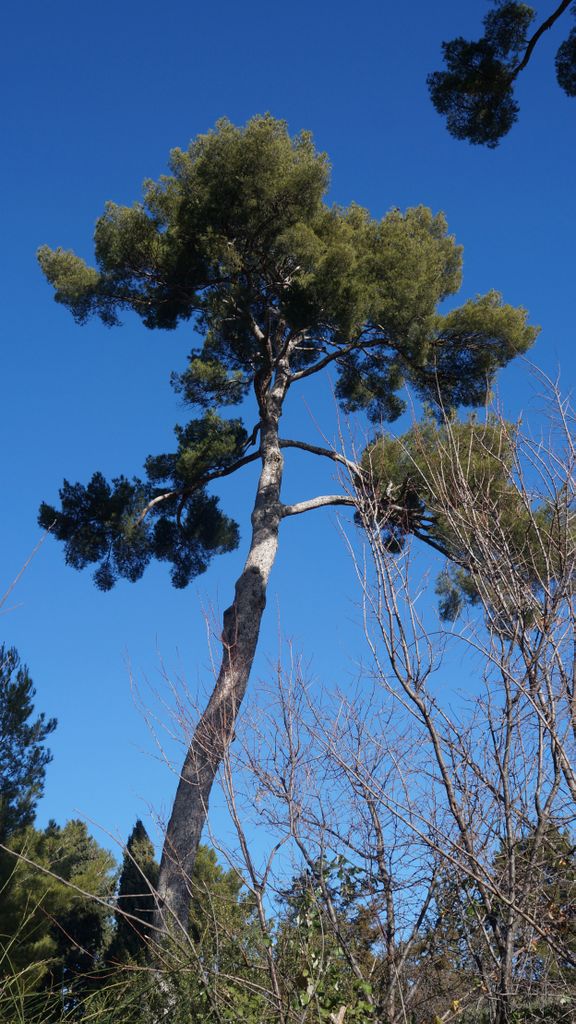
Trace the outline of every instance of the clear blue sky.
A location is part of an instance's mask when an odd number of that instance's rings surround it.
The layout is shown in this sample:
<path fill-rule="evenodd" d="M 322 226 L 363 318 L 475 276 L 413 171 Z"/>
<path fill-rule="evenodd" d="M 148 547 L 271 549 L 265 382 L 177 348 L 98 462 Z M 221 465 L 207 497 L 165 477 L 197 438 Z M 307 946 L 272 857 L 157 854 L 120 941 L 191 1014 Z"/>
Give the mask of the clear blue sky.
<path fill-rule="evenodd" d="M 10 6 L 3 18 L 2 95 L 3 298 L 0 412 L 4 491 L 0 507 L 0 588 L 9 584 L 38 539 L 37 510 L 41 500 L 55 501 L 62 478 L 86 481 L 96 468 L 108 475 L 138 473 L 147 454 L 168 450 L 174 423 L 186 416 L 169 386 L 169 371 L 182 368 L 193 341 L 189 327 L 170 334 L 148 332 L 134 320 L 110 332 L 96 322 L 79 329 L 65 310 L 55 305 L 34 260 L 38 244 L 63 245 L 90 259 L 92 228 L 107 199 L 126 204 L 139 197 L 141 181 L 164 173 L 169 150 L 211 127 L 224 114 L 237 124 L 266 109 L 288 121 L 291 130 L 310 129 L 333 163 L 331 199 L 345 205 L 354 199 L 380 217 L 390 208 L 423 203 L 442 211 L 465 251 L 463 299 L 496 286 L 510 303 L 526 305 L 543 330 L 533 354 L 537 364 L 571 386 L 575 362 L 573 310 L 576 102 L 563 96 L 554 80 L 553 53 L 570 26 L 565 20 L 543 41 L 518 86 L 522 119 L 495 152 L 452 141 L 428 100 L 425 75 L 439 66 L 440 42 L 456 35 L 477 36 L 487 3 L 417 0 L 410 4 L 306 2 L 276 5 L 253 0 L 214 3 L 63 3 Z M 227 607 L 245 550 L 220 558 L 187 592 L 172 591 L 165 568 L 151 568 L 139 584 L 122 583 L 108 596 L 95 590 L 89 576 L 65 567 L 60 546 L 47 540 L 0 617 L 0 639 L 18 648 L 36 680 L 37 708 L 59 719 L 39 822 L 83 815 L 118 837 L 126 837 L 136 817 L 169 808 L 175 780 L 160 762 L 131 694 L 127 662 L 142 686 L 161 687 L 160 656 L 171 674 L 182 673 L 193 690 L 211 685 L 203 609 Z M 352 570 L 332 513 L 326 510 L 284 524 L 252 688 L 277 654 L 278 625 L 303 650 L 317 678 L 336 683 L 354 677 L 360 644 Z M 329 381 L 293 397 L 283 433 L 319 441 L 319 430 L 335 431 Z M 309 497 L 331 485 L 304 456 L 293 456 L 287 471 L 287 500 Z M 525 367 L 515 366 L 501 376 L 500 393 L 511 416 L 528 403 L 532 388 Z M 245 527 L 255 473 L 222 487 L 223 504 Z"/>

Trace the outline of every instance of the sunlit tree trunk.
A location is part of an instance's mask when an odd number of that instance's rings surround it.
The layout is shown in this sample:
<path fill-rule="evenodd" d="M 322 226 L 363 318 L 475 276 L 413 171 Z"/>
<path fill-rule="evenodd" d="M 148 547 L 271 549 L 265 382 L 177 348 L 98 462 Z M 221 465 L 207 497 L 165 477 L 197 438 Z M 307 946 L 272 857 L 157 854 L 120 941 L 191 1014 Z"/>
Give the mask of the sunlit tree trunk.
<path fill-rule="evenodd" d="M 281 515 L 280 495 L 283 467 L 278 431 L 283 399 L 288 385 L 286 374 L 279 372 L 273 388 L 261 399 L 260 450 L 262 465 L 252 516 L 252 537 L 246 562 L 235 586 L 234 600 L 223 616 L 222 645 L 222 662 L 210 700 L 196 727 L 185 758 L 165 838 L 161 861 L 158 888 L 158 904 L 155 924 L 159 934 L 187 934 L 190 897 L 189 882 L 207 813 L 210 792 L 226 751 L 233 737 L 237 715 L 245 693 L 255 654 L 265 604 L 268 580 L 276 556 Z"/>

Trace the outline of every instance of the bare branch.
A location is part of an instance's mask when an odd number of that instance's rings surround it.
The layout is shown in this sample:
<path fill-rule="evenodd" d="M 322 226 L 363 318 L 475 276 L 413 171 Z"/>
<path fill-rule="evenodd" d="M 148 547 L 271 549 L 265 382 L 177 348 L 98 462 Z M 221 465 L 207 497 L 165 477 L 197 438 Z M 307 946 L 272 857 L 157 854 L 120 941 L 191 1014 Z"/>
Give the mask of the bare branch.
<path fill-rule="evenodd" d="M 328 506 L 355 506 L 356 502 L 354 497 L 346 495 L 325 495 L 290 505 L 281 505 L 280 510 L 281 518 L 304 513 L 308 511 Z"/>
<path fill-rule="evenodd" d="M 280 439 L 280 448 L 295 448 L 320 456 L 330 459 L 346 467 L 353 476 L 358 477 L 362 476 L 362 471 L 359 465 L 334 449 L 325 448 L 304 442 L 287 439 Z"/>
<path fill-rule="evenodd" d="M 338 348 L 311 366 L 291 374 L 290 382 L 292 383 L 312 375 L 322 370 L 333 362 L 344 357 L 353 351 L 365 350 L 373 348 L 379 345 L 390 344 L 389 339 L 383 336 L 361 342 L 357 339 L 349 343 Z"/>

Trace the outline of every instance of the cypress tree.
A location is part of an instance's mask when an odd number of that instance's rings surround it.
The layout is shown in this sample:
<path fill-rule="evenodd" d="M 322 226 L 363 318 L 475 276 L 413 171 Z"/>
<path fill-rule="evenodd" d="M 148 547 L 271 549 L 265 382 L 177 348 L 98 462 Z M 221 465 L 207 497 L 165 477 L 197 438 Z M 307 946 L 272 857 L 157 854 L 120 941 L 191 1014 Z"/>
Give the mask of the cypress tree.
<path fill-rule="evenodd" d="M 153 845 L 141 820 L 138 819 L 130 835 L 125 850 L 119 882 L 115 916 L 116 930 L 108 955 L 110 960 L 140 959 L 144 954 L 151 935 L 152 919 L 155 905 L 154 894 L 158 879 L 158 865 L 155 859 Z"/>

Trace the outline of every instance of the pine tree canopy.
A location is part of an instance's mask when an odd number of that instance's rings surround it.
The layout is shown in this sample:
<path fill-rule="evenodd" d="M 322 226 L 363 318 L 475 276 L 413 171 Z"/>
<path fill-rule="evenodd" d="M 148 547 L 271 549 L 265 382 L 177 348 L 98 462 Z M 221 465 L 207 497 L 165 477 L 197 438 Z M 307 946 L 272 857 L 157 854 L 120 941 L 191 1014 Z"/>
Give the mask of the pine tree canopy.
<path fill-rule="evenodd" d="M 145 479 L 119 477 L 110 484 L 97 472 L 88 485 L 63 483 L 60 511 L 43 504 L 39 521 L 65 543 L 67 561 L 76 568 L 96 563 L 95 582 L 107 590 L 119 576 L 136 581 L 152 557 L 171 563 L 173 585 L 182 587 L 205 569 L 212 554 L 235 548 L 239 531 L 206 490 L 207 484 L 259 457 L 249 451 L 265 418 L 280 368 L 290 386 L 330 365 L 337 374 L 337 397 L 346 411 L 365 410 L 372 421 L 394 420 L 404 408 L 398 392 L 408 382 L 424 399 L 450 406 L 482 403 L 495 371 L 529 348 L 536 335 L 523 310 L 507 306 L 495 291 L 442 314 L 438 305 L 460 289 L 462 250 L 448 233 L 445 217 L 418 206 L 403 213 L 394 208 L 379 221 L 355 203 L 346 208 L 326 203 L 330 171 L 326 154 L 316 152 L 309 132 L 290 137 L 286 124 L 267 115 L 255 117 L 241 129 L 224 120 L 184 150 L 173 150 L 167 177 L 145 183 L 143 200 L 128 208 L 109 203 L 95 228 L 95 269 L 64 249 L 40 248 L 39 261 L 58 302 L 68 307 L 79 324 L 95 314 L 107 325 L 117 325 L 123 312 L 135 311 L 148 328 L 172 329 L 188 320 L 203 343 L 192 350 L 186 369 L 173 377 L 175 389 L 202 414 L 177 430 L 175 450 L 147 458 Z M 239 404 L 253 390 L 261 421 L 247 428 L 239 418 L 222 418 L 223 408 Z"/>
<path fill-rule="evenodd" d="M 528 31 L 536 15 L 535 9 L 526 4 L 504 0 L 494 0 L 493 9 L 483 18 L 484 34 L 477 42 L 458 37 L 442 44 L 446 70 L 433 72 L 427 79 L 431 99 L 438 113 L 446 117 L 448 130 L 455 138 L 495 148 L 517 120 L 520 108 L 514 98 L 514 84 L 519 74 L 527 65 L 538 40 L 570 6 L 572 0 L 563 0 L 552 14 L 542 22 L 529 39 Z M 572 29 L 557 51 L 555 64 L 557 82 L 568 97 L 576 97 L 576 27 Z"/>

